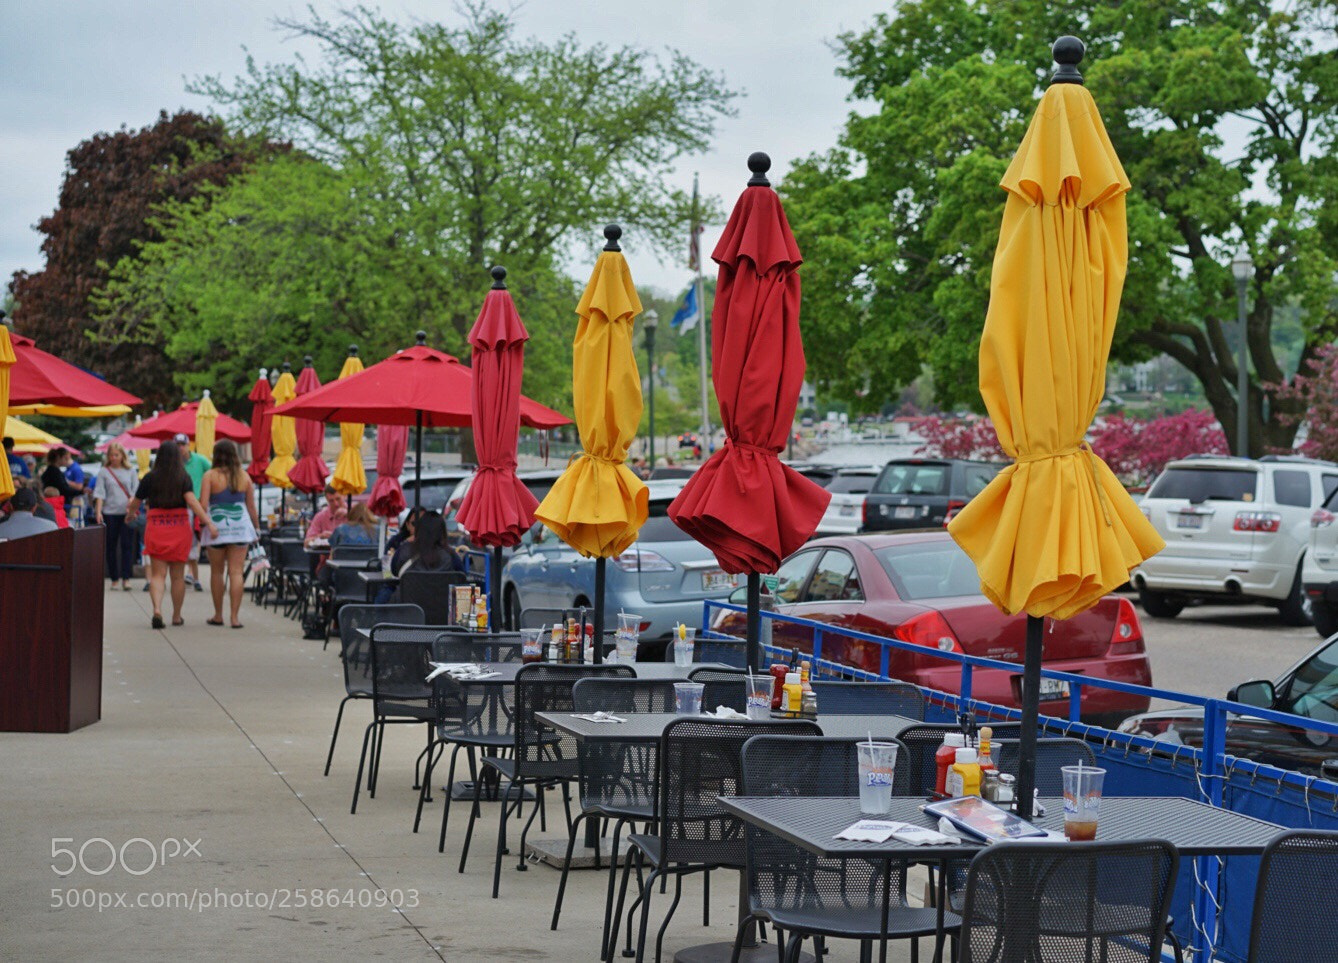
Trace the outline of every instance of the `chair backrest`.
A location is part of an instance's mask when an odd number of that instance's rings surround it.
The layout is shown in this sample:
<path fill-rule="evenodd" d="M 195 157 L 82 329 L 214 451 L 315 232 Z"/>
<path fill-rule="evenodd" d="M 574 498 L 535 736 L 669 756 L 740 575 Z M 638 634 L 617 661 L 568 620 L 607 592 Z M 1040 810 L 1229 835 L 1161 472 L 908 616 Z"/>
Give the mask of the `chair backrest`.
<path fill-rule="evenodd" d="M 1317 960 L 1338 958 L 1338 907 L 1334 904 L 1338 890 L 1338 833 L 1301 830 L 1279 834 L 1266 847 L 1261 861 L 1253 913 L 1248 959 L 1249 963 L 1280 963 L 1284 961 L 1310 959 Z"/>
<path fill-rule="evenodd" d="M 351 694 L 371 694 L 371 639 L 360 634 L 357 629 L 370 629 L 380 623 L 420 625 L 424 618 L 421 608 L 415 605 L 392 604 L 388 605 L 368 605 L 350 604 L 339 608 L 338 619 L 346 691 Z"/>
<path fill-rule="evenodd" d="M 372 627 L 371 648 L 371 661 L 373 698 L 377 700 L 395 700 L 430 701 L 433 695 L 433 684 L 425 680 L 431 669 L 432 646 L 437 634 L 430 626 L 378 624 Z"/>
<path fill-rule="evenodd" d="M 673 681 L 648 679 L 630 678 L 584 678 L 577 681 L 573 689 L 573 705 L 576 712 L 608 711 L 614 713 L 660 713 L 676 711 L 676 700 Z"/>
<path fill-rule="evenodd" d="M 756 722 L 685 717 L 668 723 L 661 738 L 659 771 L 660 793 L 659 807 L 661 852 L 664 863 L 682 862 L 744 868 L 744 831 L 741 822 L 722 808 L 717 797 L 723 795 L 739 795 L 743 792 L 742 751 L 745 741 L 760 735 L 822 735 L 816 723 L 804 720 Z"/>
<path fill-rule="evenodd" d="M 572 610 L 536 607 L 521 609 L 519 617 L 519 624 L 516 628 L 542 628 L 551 627 L 554 623 L 563 623 Z"/>
<path fill-rule="evenodd" d="M 744 789 L 745 795 L 826 796 L 856 796 L 859 790 L 857 745 L 864 740 L 859 738 L 795 735 L 760 735 L 749 739 L 742 749 Z M 898 747 L 892 790 L 894 795 L 907 795 L 909 787 L 909 755 L 900 739 L 878 739 L 882 743 L 891 742 Z"/>
<path fill-rule="evenodd" d="M 581 805 L 585 812 L 597 807 L 625 812 L 636 806 L 643 812 L 657 803 L 659 743 L 650 744 L 600 740 L 579 743 Z M 676 706 L 673 681 L 618 677 L 588 678 L 577 680 L 573 688 L 573 707 L 575 712 L 656 713 L 675 712 Z"/>
<path fill-rule="evenodd" d="M 377 559 L 377 547 L 373 545 L 338 545 L 331 548 L 330 556 L 331 560 L 360 560 L 371 561 Z"/>
<path fill-rule="evenodd" d="M 311 563 L 308 554 L 302 544 L 296 541 L 282 540 L 275 544 L 277 551 L 275 562 L 278 568 L 289 574 L 300 574 L 309 573 L 311 569 Z"/>
<path fill-rule="evenodd" d="M 332 567 L 332 586 L 336 600 L 344 601 L 352 600 L 361 601 L 366 598 L 366 583 L 359 577 L 361 569 L 342 566 Z"/>
<path fill-rule="evenodd" d="M 1179 862 L 1174 846 L 1160 839 L 1115 843 L 1096 842 L 1065 846 L 1019 842 L 984 849 L 971 862 L 967 877 L 959 945 L 958 963 L 1022 963 L 1033 960 L 1077 963 L 1097 958 L 1109 963 L 1159 963 L 1170 898 Z"/>
<path fill-rule="evenodd" d="M 719 706 L 725 706 L 740 712 L 745 712 L 747 707 L 747 670 L 739 669 L 699 667 L 691 671 L 688 676 L 690 681 L 704 683 L 702 706 L 705 711 L 712 712 Z"/>
<path fill-rule="evenodd" d="M 519 632 L 499 632 L 484 634 L 473 632 L 459 626 L 446 626 L 441 629 L 442 634 L 466 638 L 474 644 L 476 653 L 474 659 L 478 661 L 501 662 L 515 662 L 521 660 L 522 650 L 522 639 Z"/>
<path fill-rule="evenodd" d="M 450 586 L 465 584 L 465 575 L 454 571 L 430 572 L 417 572 L 410 569 L 401 576 L 398 589 L 400 601 L 419 605 L 423 610 L 430 624 L 446 625 L 451 622 L 451 599 Z"/>
<path fill-rule="evenodd" d="M 739 668 L 746 668 L 746 640 L 731 638 L 705 638 L 698 636 L 696 643 L 697 661 L 718 663 Z"/>
<path fill-rule="evenodd" d="M 520 667 L 516 676 L 513 719 L 514 739 L 514 755 L 517 778 L 524 778 L 530 769 L 538 764 L 563 759 L 575 761 L 578 757 L 576 740 L 545 725 L 535 718 L 536 712 L 574 712 L 573 687 L 579 679 L 594 677 L 635 677 L 632 666 L 616 665 L 562 665 L 547 663 L 534 663 Z"/>
<path fill-rule="evenodd" d="M 927 794 L 935 788 L 936 776 L 935 754 L 942 743 L 945 734 L 949 732 L 961 732 L 960 726 L 952 723 L 924 723 L 903 729 L 898 738 L 907 748 L 908 764 L 909 793 L 915 795 Z M 1021 725 L 1013 723 L 991 723 L 996 742 L 1009 735 L 1016 735 Z M 826 710 L 819 696 L 819 714 Z"/>
<path fill-rule="evenodd" d="M 1072 738 L 1042 738 L 1037 740 L 1037 748 L 1034 786 L 1041 796 L 1059 797 L 1063 794 L 1062 767 L 1081 765 L 1089 767 L 1096 766 L 1094 751 L 1084 740 Z M 991 749 L 998 771 L 1017 775 L 1018 770 L 1020 743 L 1015 739 L 1001 739 Z"/>
<path fill-rule="evenodd" d="M 925 710 L 925 697 L 918 687 L 908 683 L 892 681 L 853 681 L 811 680 L 811 686 L 816 694 L 819 714 L 860 714 L 889 713 L 923 721 Z"/>

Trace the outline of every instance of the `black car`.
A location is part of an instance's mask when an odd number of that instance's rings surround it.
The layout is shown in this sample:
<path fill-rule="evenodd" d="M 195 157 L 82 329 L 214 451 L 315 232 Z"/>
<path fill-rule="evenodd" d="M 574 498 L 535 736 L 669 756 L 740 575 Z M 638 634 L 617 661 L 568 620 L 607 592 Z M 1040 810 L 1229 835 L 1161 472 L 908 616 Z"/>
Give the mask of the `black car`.
<path fill-rule="evenodd" d="M 950 459 L 930 459 L 913 458 L 891 460 L 884 466 L 865 499 L 863 530 L 868 532 L 889 530 L 926 528 L 946 525 L 969 500 L 985 488 L 1003 467 L 1003 463 Z"/>
<path fill-rule="evenodd" d="M 1338 635 L 1326 641 L 1276 681 L 1256 680 L 1236 685 L 1227 696 L 1232 701 L 1288 713 L 1326 723 L 1338 723 Z M 1228 715 L 1226 730 L 1226 753 L 1282 768 L 1333 778 L 1338 775 L 1338 736 L 1247 715 Z M 1119 727 L 1121 732 L 1143 735 L 1173 745 L 1201 746 L 1203 737 L 1203 710 L 1194 705 L 1130 715 Z"/>

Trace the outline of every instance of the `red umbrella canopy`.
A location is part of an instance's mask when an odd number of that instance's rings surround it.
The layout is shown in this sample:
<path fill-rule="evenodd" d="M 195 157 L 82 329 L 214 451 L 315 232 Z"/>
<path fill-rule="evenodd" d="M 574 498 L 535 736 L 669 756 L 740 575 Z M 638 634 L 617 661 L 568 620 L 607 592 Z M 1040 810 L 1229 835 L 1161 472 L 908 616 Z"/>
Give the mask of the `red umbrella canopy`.
<path fill-rule="evenodd" d="M 248 396 L 248 400 L 252 402 L 252 416 L 250 439 L 252 459 L 247 468 L 247 472 L 255 483 L 263 484 L 267 481 L 266 471 L 269 461 L 270 450 L 271 414 L 273 407 L 273 397 L 267 369 L 261 369 L 257 381 Z"/>
<path fill-rule="evenodd" d="M 505 268 L 493 267 L 494 284 L 469 335 L 473 376 L 472 415 L 479 468 L 456 515 L 461 526 L 470 533 L 472 542 L 486 546 L 515 546 L 534 522 L 534 512 L 538 504 L 531 491 L 515 477 L 525 343 L 529 337 L 505 285 Z"/>
<path fill-rule="evenodd" d="M 727 441 L 693 476 L 668 509 L 671 519 L 683 530 L 713 550 L 722 568 L 731 573 L 772 572 L 812 535 L 832 495 L 779 461 L 794 420 L 806 364 L 799 330 L 800 282 L 797 269 L 802 259 L 781 204 L 765 175 L 771 159 L 758 152 L 747 161 L 754 174 L 734 209 L 713 257 L 720 267 L 712 319 L 713 380 Z"/>
<path fill-rule="evenodd" d="M 300 458 L 296 465 L 288 472 L 289 479 L 298 490 L 309 493 L 323 491 L 330 470 L 322 458 L 324 439 L 324 421 L 308 418 L 299 418 L 294 421 Z M 321 384 L 313 366 L 311 356 L 306 356 L 296 384 L 297 400 L 319 389 Z"/>
<path fill-rule="evenodd" d="M 11 333 L 11 340 L 16 360 L 10 369 L 10 387 L 9 406 L 47 404 L 71 407 L 95 407 L 117 405 L 137 406 L 143 400 L 109 384 L 103 380 L 36 347 L 33 339 Z"/>
<path fill-rule="evenodd" d="M 338 423 L 355 422 L 414 426 L 421 412 L 423 427 L 469 427 L 472 423 L 472 372 L 455 357 L 425 346 L 426 334 L 418 331 L 416 346 L 399 352 L 353 376 L 337 380 L 275 409 L 278 414 Z M 524 396 L 520 400 L 520 423 L 532 428 L 550 428 L 569 423 L 571 419 Z"/>
<path fill-rule="evenodd" d="M 173 411 L 156 416 L 130 429 L 128 433 L 136 437 L 158 440 L 168 440 L 180 433 L 194 439 L 196 428 L 196 413 L 200 402 L 189 402 Z M 251 428 L 246 424 L 220 412 L 215 425 L 216 438 L 225 438 L 241 444 L 251 441 Z"/>
<path fill-rule="evenodd" d="M 408 426 L 385 424 L 377 427 L 377 477 L 369 496 L 369 507 L 374 514 L 387 518 L 397 516 L 407 506 L 399 479 L 402 472 L 407 448 Z"/>

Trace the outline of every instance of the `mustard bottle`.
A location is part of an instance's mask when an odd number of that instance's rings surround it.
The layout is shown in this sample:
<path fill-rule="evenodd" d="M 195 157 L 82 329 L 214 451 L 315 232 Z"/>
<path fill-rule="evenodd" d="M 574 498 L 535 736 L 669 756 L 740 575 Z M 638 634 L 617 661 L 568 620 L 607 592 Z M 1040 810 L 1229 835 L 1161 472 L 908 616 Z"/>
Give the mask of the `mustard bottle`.
<path fill-rule="evenodd" d="M 982 772 L 978 762 L 977 751 L 973 748 L 965 747 L 956 749 L 955 760 L 947 775 L 945 790 L 949 797 L 981 796 L 981 786 Z"/>
<path fill-rule="evenodd" d="M 800 674 L 796 672 L 789 672 L 786 676 L 782 694 L 782 710 L 787 716 L 798 717 L 802 709 L 803 692 Z"/>

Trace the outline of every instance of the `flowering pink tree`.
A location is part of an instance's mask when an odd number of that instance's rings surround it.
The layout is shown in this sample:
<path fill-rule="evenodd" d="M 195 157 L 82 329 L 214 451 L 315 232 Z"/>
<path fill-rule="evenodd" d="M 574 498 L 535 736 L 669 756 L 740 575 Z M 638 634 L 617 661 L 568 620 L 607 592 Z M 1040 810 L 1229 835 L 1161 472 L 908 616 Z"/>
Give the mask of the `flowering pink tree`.
<path fill-rule="evenodd" d="M 1315 359 L 1304 367 L 1308 374 L 1297 373 L 1291 380 L 1280 385 L 1269 386 L 1272 396 L 1281 401 L 1298 401 L 1306 414 L 1302 417 L 1277 415 L 1289 423 L 1304 423 L 1307 431 L 1305 441 L 1296 447 L 1296 451 L 1306 456 L 1338 461 L 1338 344 L 1328 344 L 1317 349 Z"/>
<path fill-rule="evenodd" d="M 1147 420 L 1115 415 L 1105 419 L 1089 431 L 1089 439 L 1093 449 L 1127 485 L 1145 485 L 1161 471 L 1169 461 L 1195 454 L 1225 454 L 1229 451 L 1225 435 L 1210 410 L 1188 409 L 1178 414 Z"/>
<path fill-rule="evenodd" d="M 915 429 L 926 440 L 916 453 L 933 457 L 984 460 L 1006 460 L 1006 456 L 1000 447 L 991 421 L 987 418 L 945 420 L 935 415 L 922 419 Z"/>

